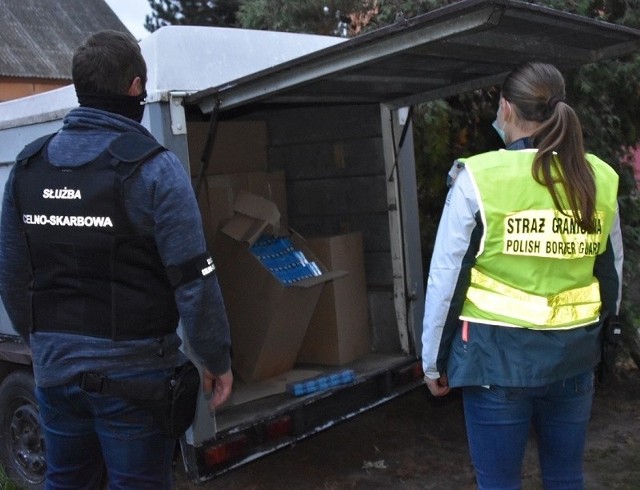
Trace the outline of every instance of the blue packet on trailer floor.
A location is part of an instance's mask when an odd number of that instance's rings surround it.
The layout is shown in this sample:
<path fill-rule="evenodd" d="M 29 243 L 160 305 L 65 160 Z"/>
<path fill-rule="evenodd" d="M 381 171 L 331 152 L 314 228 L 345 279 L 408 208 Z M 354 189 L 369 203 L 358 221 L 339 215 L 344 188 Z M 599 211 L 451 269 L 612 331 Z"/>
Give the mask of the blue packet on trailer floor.
<path fill-rule="evenodd" d="M 335 387 L 353 382 L 356 378 L 354 370 L 348 369 L 339 372 L 318 376 L 305 380 L 287 384 L 286 388 L 289 393 L 294 396 L 302 396 L 313 393 L 330 389 Z"/>

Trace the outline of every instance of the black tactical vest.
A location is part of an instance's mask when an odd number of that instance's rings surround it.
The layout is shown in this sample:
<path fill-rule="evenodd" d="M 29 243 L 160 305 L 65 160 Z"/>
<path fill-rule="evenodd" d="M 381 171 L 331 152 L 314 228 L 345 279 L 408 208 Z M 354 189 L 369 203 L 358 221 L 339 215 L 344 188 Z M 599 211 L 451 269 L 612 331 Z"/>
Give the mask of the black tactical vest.
<path fill-rule="evenodd" d="M 150 157 L 164 150 L 154 139 L 135 133 L 126 133 L 116 138 L 94 161 L 77 167 L 52 166 L 45 155 L 50 136 L 41 138 L 26 147 L 18 157 L 14 183 L 14 195 L 28 245 L 32 280 L 30 290 L 32 331 L 65 332 L 119 340 L 149 338 L 174 332 L 178 323 L 178 315 L 174 294 L 153 237 L 139 235 L 134 229 L 124 208 L 123 183 Z"/>

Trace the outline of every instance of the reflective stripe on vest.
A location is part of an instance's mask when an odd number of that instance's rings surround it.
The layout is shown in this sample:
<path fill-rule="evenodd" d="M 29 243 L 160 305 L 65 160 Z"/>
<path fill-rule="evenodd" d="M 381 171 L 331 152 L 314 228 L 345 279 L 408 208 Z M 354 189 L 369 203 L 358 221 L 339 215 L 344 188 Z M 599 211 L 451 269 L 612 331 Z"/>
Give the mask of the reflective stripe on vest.
<path fill-rule="evenodd" d="M 477 321 L 487 323 L 494 323 L 502 325 L 540 330 L 553 329 L 570 329 L 594 323 L 598 319 L 601 306 L 598 280 L 594 278 L 590 285 L 561 292 L 547 297 L 526 293 L 487 276 L 474 267 L 471 271 L 471 283 L 467 293 L 467 300 L 477 305 L 481 305 L 483 311 L 503 318 L 507 321 L 488 322 L 484 319 L 477 319 L 460 316 L 464 320 Z M 507 320 L 512 318 L 513 324 Z"/>

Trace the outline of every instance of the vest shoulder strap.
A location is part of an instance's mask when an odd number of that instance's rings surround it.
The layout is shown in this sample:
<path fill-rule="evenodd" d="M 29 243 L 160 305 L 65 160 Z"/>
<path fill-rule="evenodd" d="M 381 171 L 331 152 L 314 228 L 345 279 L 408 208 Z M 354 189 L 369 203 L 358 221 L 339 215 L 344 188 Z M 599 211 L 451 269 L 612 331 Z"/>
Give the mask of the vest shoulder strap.
<path fill-rule="evenodd" d="M 127 132 L 115 138 L 111 143 L 108 148 L 109 153 L 119 161 L 126 163 L 142 162 L 155 155 L 165 150 L 165 148 L 153 138 L 139 133 L 131 132 Z"/>
<path fill-rule="evenodd" d="M 55 133 L 51 133 L 40 137 L 25 146 L 17 156 L 16 158 L 16 162 L 23 165 L 27 163 L 29 159 L 37 154 L 45 147 L 49 140 L 53 137 Z"/>

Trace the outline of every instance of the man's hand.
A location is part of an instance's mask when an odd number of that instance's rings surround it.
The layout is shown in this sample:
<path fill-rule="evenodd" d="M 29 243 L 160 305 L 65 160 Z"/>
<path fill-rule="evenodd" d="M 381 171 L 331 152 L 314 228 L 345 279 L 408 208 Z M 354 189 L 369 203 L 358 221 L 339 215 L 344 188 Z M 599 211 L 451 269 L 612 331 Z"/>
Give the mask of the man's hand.
<path fill-rule="evenodd" d="M 229 397 L 231 393 L 233 382 L 233 375 L 231 369 L 220 375 L 215 375 L 213 374 L 205 368 L 204 370 L 203 389 L 204 393 L 212 393 L 212 397 L 209 401 L 209 407 L 211 411 L 222 405 Z"/>
<path fill-rule="evenodd" d="M 448 380 L 446 375 L 442 375 L 437 379 L 432 379 L 425 377 L 424 381 L 432 395 L 437 396 L 435 397 L 443 396 L 449 393 L 450 389 L 448 384 Z"/>

